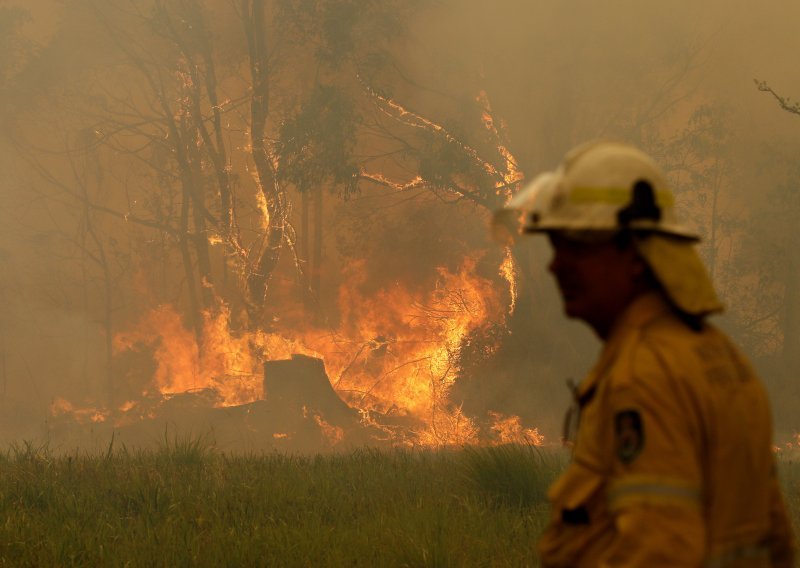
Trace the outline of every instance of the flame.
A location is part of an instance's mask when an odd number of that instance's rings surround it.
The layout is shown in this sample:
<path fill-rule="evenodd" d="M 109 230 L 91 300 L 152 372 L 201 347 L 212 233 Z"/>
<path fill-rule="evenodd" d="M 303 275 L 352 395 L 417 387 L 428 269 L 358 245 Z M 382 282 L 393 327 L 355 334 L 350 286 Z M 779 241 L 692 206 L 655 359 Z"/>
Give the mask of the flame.
<path fill-rule="evenodd" d="M 398 192 L 402 192 L 420 188 L 426 185 L 425 181 L 422 177 L 417 176 L 406 182 L 402 182 L 394 181 L 379 173 L 372 172 L 368 172 L 362 167 L 359 172 L 359 177 L 361 178 L 386 187 Z"/>
<path fill-rule="evenodd" d="M 328 446 L 334 446 L 343 440 L 345 435 L 344 429 L 330 424 L 319 415 L 315 414 L 313 417 L 326 439 Z"/>
<path fill-rule="evenodd" d="M 506 247 L 504 259 L 500 266 L 499 273 L 508 284 L 509 288 L 510 299 L 508 313 L 510 315 L 514 313 L 516 306 L 518 290 L 517 285 L 517 280 L 518 276 L 514 258 L 510 247 Z"/>
<path fill-rule="evenodd" d="M 343 268 L 345 284 L 339 289 L 339 318 L 336 326 L 324 328 L 302 320 L 270 333 L 258 330 L 234 330 L 230 310 L 220 299 L 214 309 L 204 312 L 198 331 L 189 330 L 175 306 L 162 305 L 145 314 L 135 327 L 114 337 L 114 352 L 148 349 L 153 353 L 156 370 L 142 396 L 168 396 L 189 391 L 208 390 L 216 394 L 217 406 L 241 405 L 264 398 L 263 362 L 302 354 L 322 358 L 333 388 L 352 407 L 359 410 L 363 421 L 395 440 L 428 446 L 475 443 L 489 436 L 503 444 L 511 441 L 542 442 L 538 430 L 522 428 L 518 417 L 493 416 L 494 423 L 486 433 L 449 397 L 459 370 L 461 349 L 470 336 L 514 313 L 517 301 L 517 268 L 509 248 L 497 272 L 508 284 L 510 301 L 506 311 L 494 284 L 476 273 L 478 255 L 467 257 L 456 271 L 439 267 L 432 290 L 417 290 L 400 284 L 363 294 L 368 274 L 365 260 L 355 261 Z M 503 163 L 496 164 L 481 157 L 476 149 L 460 140 L 444 127 L 371 88 L 358 77 L 381 111 L 409 126 L 433 132 L 455 145 L 494 179 L 494 194 L 510 199 L 523 175 L 503 140 L 504 124 L 494 118 L 487 94 L 481 90 L 476 99 L 482 108 L 482 126 L 491 134 Z M 363 169 L 358 177 L 400 192 L 423 188 L 427 182 L 420 175 L 401 182 Z M 330 445 L 338 444 L 346 435 L 341 428 L 326 421 L 324 416 L 311 415 Z M 262 230 L 271 222 L 266 193 L 255 193 Z M 378 415 L 413 419 L 405 430 L 381 424 Z M 138 412 L 142 417 L 148 413 L 130 400 L 120 410 L 128 421 Z M 239 257 L 246 258 L 249 253 L 237 242 L 230 242 Z M 208 238 L 212 246 L 230 238 L 212 233 Z M 53 408 L 53 413 L 77 412 L 61 403 Z M 276 154 L 266 150 L 273 167 L 277 169 Z M 291 436 L 274 433 L 275 440 Z M 275 326 L 287 325 L 276 318 Z M 256 181 L 258 172 L 249 171 Z"/>
<path fill-rule="evenodd" d="M 456 271 L 438 268 L 434 289 L 416 292 L 398 284 L 366 294 L 361 292 L 367 280 L 366 260 L 352 261 L 345 269 L 344 283 L 339 290 L 340 319 L 334 330 L 294 322 L 291 328 L 268 334 L 262 331 L 231 332 L 230 310 L 221 301 L 214 310 L 203 313 L 202 350 L 175 308 L 165 304 L 148 312 L 134 329 L 114 336 L 115 352 L 151 348 L 157 368 L 143 395 L 155 393 L 166 396 L 193 390 L 210 389 L 217 393 L 219 407 L 243 404 L 263 398 L 263 360 L 287 359 L 298 353 L 322 358 L 334 389 L 351 406 L 360 410 L 364 423 L 375 423 L 375 415 L 411 418 L 417 426 L 407 432 L 383 427 L 382 431 L 397 442 L 429 446 L 479 442 L 481 429 L 450 400 L 450 391 L 459 373 L 459 355 L 466 336 L 493 322 L 502 321 L 504 310 L 494 283 L 476 274 L 478 255 L 467 257 Z M 512 439 L 539 440 L 537 430 L 523 430 L 517 417 L 498 417 L 491 435 L 501 441 Z M 328 423 L 323 415 L 312 416 L 331 447 L 346 436 L 341 427 Z M 504 273 L 513 277 L 513 262 L 507 257 Z M 135 405 L 130 401 L 122 407 L 130 411 Z"/>
<path fill-rule="evenodd" d="M 520 182 L 524 179 L 524 174 L 520 169 L 514 156 L 504 143 L 501 142 L 502 138 L 501 132 L 505 129 L 505 125 L 501 122 L 499 129 L 495 124 L 488 95 L 485 91 L 480 91 L 475 100 L 483 107 L 482 120 L 484 127 L 491 132 L 497 141 L 497 149 L 504 161 L 504 170 L 495 170 L 494 173 L 500 176 L 500 180 L 495 184 L 497 195 L 504 195 L 507 204 L 513 195 L 512 189 Z"/>
<path fill-rule="evenodd" d="M 530 429 L 522 427 L 519 416 L 504 416 L 503 414 L 495 412 L 489 412 L 490 416 L 495 420 L 491 428 L 492 432 L 496 435 L 498 443 L 502 444 L 511 443 L 523 443 L 536 446 L 542 446 L 544 443 L 544 436 L 540 434 L 537 428 Z"/>
<path fill-rule="evenodd" d="M 269 230 L 270 226 L 270 220 L 271 218 L 266 197 L 263 192 L 256 192 L 255 196 L 256 202 L 256 206 L 261 215 L 260 216 L 260 225 L 262 230 Z M 254 175 L 254 180 L 255 178 L 255 172 Z"/>
<path fill-rule="evenodd" d="M 378 109 L 391 118 L 410 127 L 429 131 L 435 133 L 448 142 L 456 146 L 488 174 L 503 180 L 509 172 L 500 172 L 497 167 L 489 161 L 482 158 L 479 152 L 474 148 L 460 139 L 448 130 L 444 125 L 434 121 L 412 110 L 398 101 L 379 92 L 368 84 L 361 75 L 357 75 L 358 79 L 365 91 L 376 101 Z M 490 109 L 488 109 L 488 96 L 483 91 L 477 96 L 480 102 L 486 101 L 484 116 L 484 123 L 494 134 L 498 134 L 491 120 Z M 512 154 L 499 144 L 501 153 L 507 161 L 507 167 L 509 158 L 515 164 Z M 486 117 L 490 118 L 488 124 Z"/>
<path fill-rule="evenodd" d="M 326 364 L 336 378 L 334 386 L 359 408 L 374 408 L 384 412 L 394 410 L 420 417 L 429 417 L 441 411 L 457 373 L 457 358 L 461 342 L 467 334 L 486 322 L 490 314 L 497 311 L 494 288 L 490 282 L 474 275 L 476 259 L 467 259 L 456 274 L 439 268 L 437 287 L 428 294 L 414 294 L 400 286 L 390 290 L 381 290 L 369 298 L 361 296 L 358 291 L 366 279 L 365 262 L 359 261 L 350 266 L 349 285 L 341 287 L 339 304 L 342 308 L 342 324 L 337 334 L 346 340 L 336 351 L 315 345 L 318 351 L 327 351 Z"/>
<path fill-rule="evenodd" d="M 230 332 L 230 310 L 220 302 L 215 314 L 209 311 L 203 312 L 202 351 L 199 347 L 195 335 L 185 327 L 179 313 L 170 305 L 161 306 L 148 313 L 133 330 L 117 334 L 114 338 L 114 348 L 116 353 L 149 347 L 154 349 L 154 357 L 157 367 L 152 381 L 156 391 L 165 396 L 194 390 L 213 389 L 220 397 L 220 407 L 249 403 L 263 397 L 263 374 L 261 370 L 261 357 L 272 359 L 287 358 L 293 353 L 316 354 L 288 339 L 275 335 L 261 332 L 238 334 Z M 151 393 L 147 389 L 143 394 Z"/>
<path fill-rule="evenodd" d="M 417 443 L 423 446 L 434 447 L 448 445 L 460 445 L 475 444 L 480 441 L 480 430 L 473 420 L 464 415 L 460 407 L 453 410 L 435 413 L 425 429 L 417 433 Z"/>
<path fill-rule="evenodd" d="M 50 416 L 56 417 L 64 415 L 69 415 L 77 422 L 82 424 L 93 423 L 101 423 L 106 421 L 110 413 L 108 411 L 92 407 L 76 408 L 72 403 L 62 398 L 58 397 L 53 400 L 50 406 L 49 411 Z"/>

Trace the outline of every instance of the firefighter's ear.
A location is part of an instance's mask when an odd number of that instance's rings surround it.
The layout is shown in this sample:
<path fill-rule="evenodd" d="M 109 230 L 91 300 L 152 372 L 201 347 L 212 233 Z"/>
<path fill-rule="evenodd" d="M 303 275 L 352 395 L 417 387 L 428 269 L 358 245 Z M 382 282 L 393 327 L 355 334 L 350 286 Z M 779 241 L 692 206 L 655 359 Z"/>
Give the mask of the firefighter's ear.
<path fill-rule="evenodd" d="M 628 262 L 630 274 L 635 280 L 643 280 L 650 277 L 650 270 L 649 266 L 636 247 L 629 232 L 624 232 L 617 236 L 617 246 Z"/>
<path fill-rule="evenodd" d="M 644 259 L 643 259 L 634 248 L 634 258 L 632 259 L 633 267 L 633 273 L 637 279 L 650 278 L 650 269 L 648 265 Z"/>

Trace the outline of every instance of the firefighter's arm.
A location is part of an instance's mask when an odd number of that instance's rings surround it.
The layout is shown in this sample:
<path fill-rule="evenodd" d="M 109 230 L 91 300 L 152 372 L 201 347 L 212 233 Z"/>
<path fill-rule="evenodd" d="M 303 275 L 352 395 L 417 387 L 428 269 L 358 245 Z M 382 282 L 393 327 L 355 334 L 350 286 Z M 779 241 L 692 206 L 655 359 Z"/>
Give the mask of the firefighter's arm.
<path fill-rule="evenodd" d="M 770 550 L 771 566 L 778 568 L 793 568 L 795 554 L 793 530 L 785 506 L 777 474 L 773 467 L 773 473 L 770 483 L 770 531 L 767 544 Z"/>
<path fill-rule="evenodd" d="M 675 390 L 666 366 L 650 348 L 640 344 L 632 354 L 629 375 L 617 379 L 609 395 L 608 406 L 613 424 L 613 458 L 607 493 L 609 508 L 615 523 L 615 538 L 601 566 L 693 567 L 703 565 L 706 549 L 706 527 L 702 511 L 701 490 L 701 467 L 699 460 L 697 425 L 685 408 L 686 403 Z"/>
<path fill-rule="evenodd" d="M 628 567 L 687 567 L 702 566 L 705 554 L 705 524 L 699 508 L 692 502 L 681 503 L 684 497 L 648 499 L 646 493 L 660 492 L 673 487 L 670 483 L 651 484 L 626 504 L 617 503 L 612 512 L 616 531 L 614 542 L 601 566 Z"/>

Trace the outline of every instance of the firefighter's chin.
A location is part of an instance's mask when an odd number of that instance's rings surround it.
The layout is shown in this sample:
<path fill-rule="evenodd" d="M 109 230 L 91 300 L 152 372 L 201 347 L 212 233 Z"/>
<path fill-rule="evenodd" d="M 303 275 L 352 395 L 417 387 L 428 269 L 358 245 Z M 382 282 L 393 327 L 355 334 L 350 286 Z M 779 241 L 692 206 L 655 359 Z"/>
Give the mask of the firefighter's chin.
<path fill-rule="evenodd" d="M 592 299 L 588 294 L 579 292 L 574 289 L 569 289 L 565 290 L 561 290 L 561 295 L 563 311 L 567 318 L 581 320 L 592 325 L 592 323 L 597 317 L 597 312 L 602 310 L 598 310 L 598 306 L 594 305 Z"/>

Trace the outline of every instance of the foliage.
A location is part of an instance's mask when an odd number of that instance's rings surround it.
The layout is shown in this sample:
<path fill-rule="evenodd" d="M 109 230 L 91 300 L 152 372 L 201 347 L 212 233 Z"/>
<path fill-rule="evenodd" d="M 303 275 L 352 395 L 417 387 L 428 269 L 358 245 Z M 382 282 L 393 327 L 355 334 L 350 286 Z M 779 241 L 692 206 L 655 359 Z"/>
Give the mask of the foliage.
<path fill-rule="evenodd" d="M 281 125 L 277 152 L 281 165 L 278 172 L 281 179 L 296 186 L 302 191 L 308 191 L 329 181 L 335 185 L 344 187 L 344 195 L 348 196 L 356 190 L 358 168 L 352 158 L 358 120 L 351 100 L 335 87 L 330 85 L 318 85 L 309 96 L 307 101 Z"/>
<path fill-rule="evenodd" d="M 339 70 L 355 63 L 361 72 L 371 73 L 380 70 L 391 57 L 387 48 L 387 41 L 400 37 L 405 33 L 410 16 L 419 5 L 419 0 L 292 0 L 278 5 L 277 21 L 279 25 L 292 28 L 296 33 L 295 44 L 310 44 L 314 46 L 314 57 L 320 63 L 335 70 Z"/>

